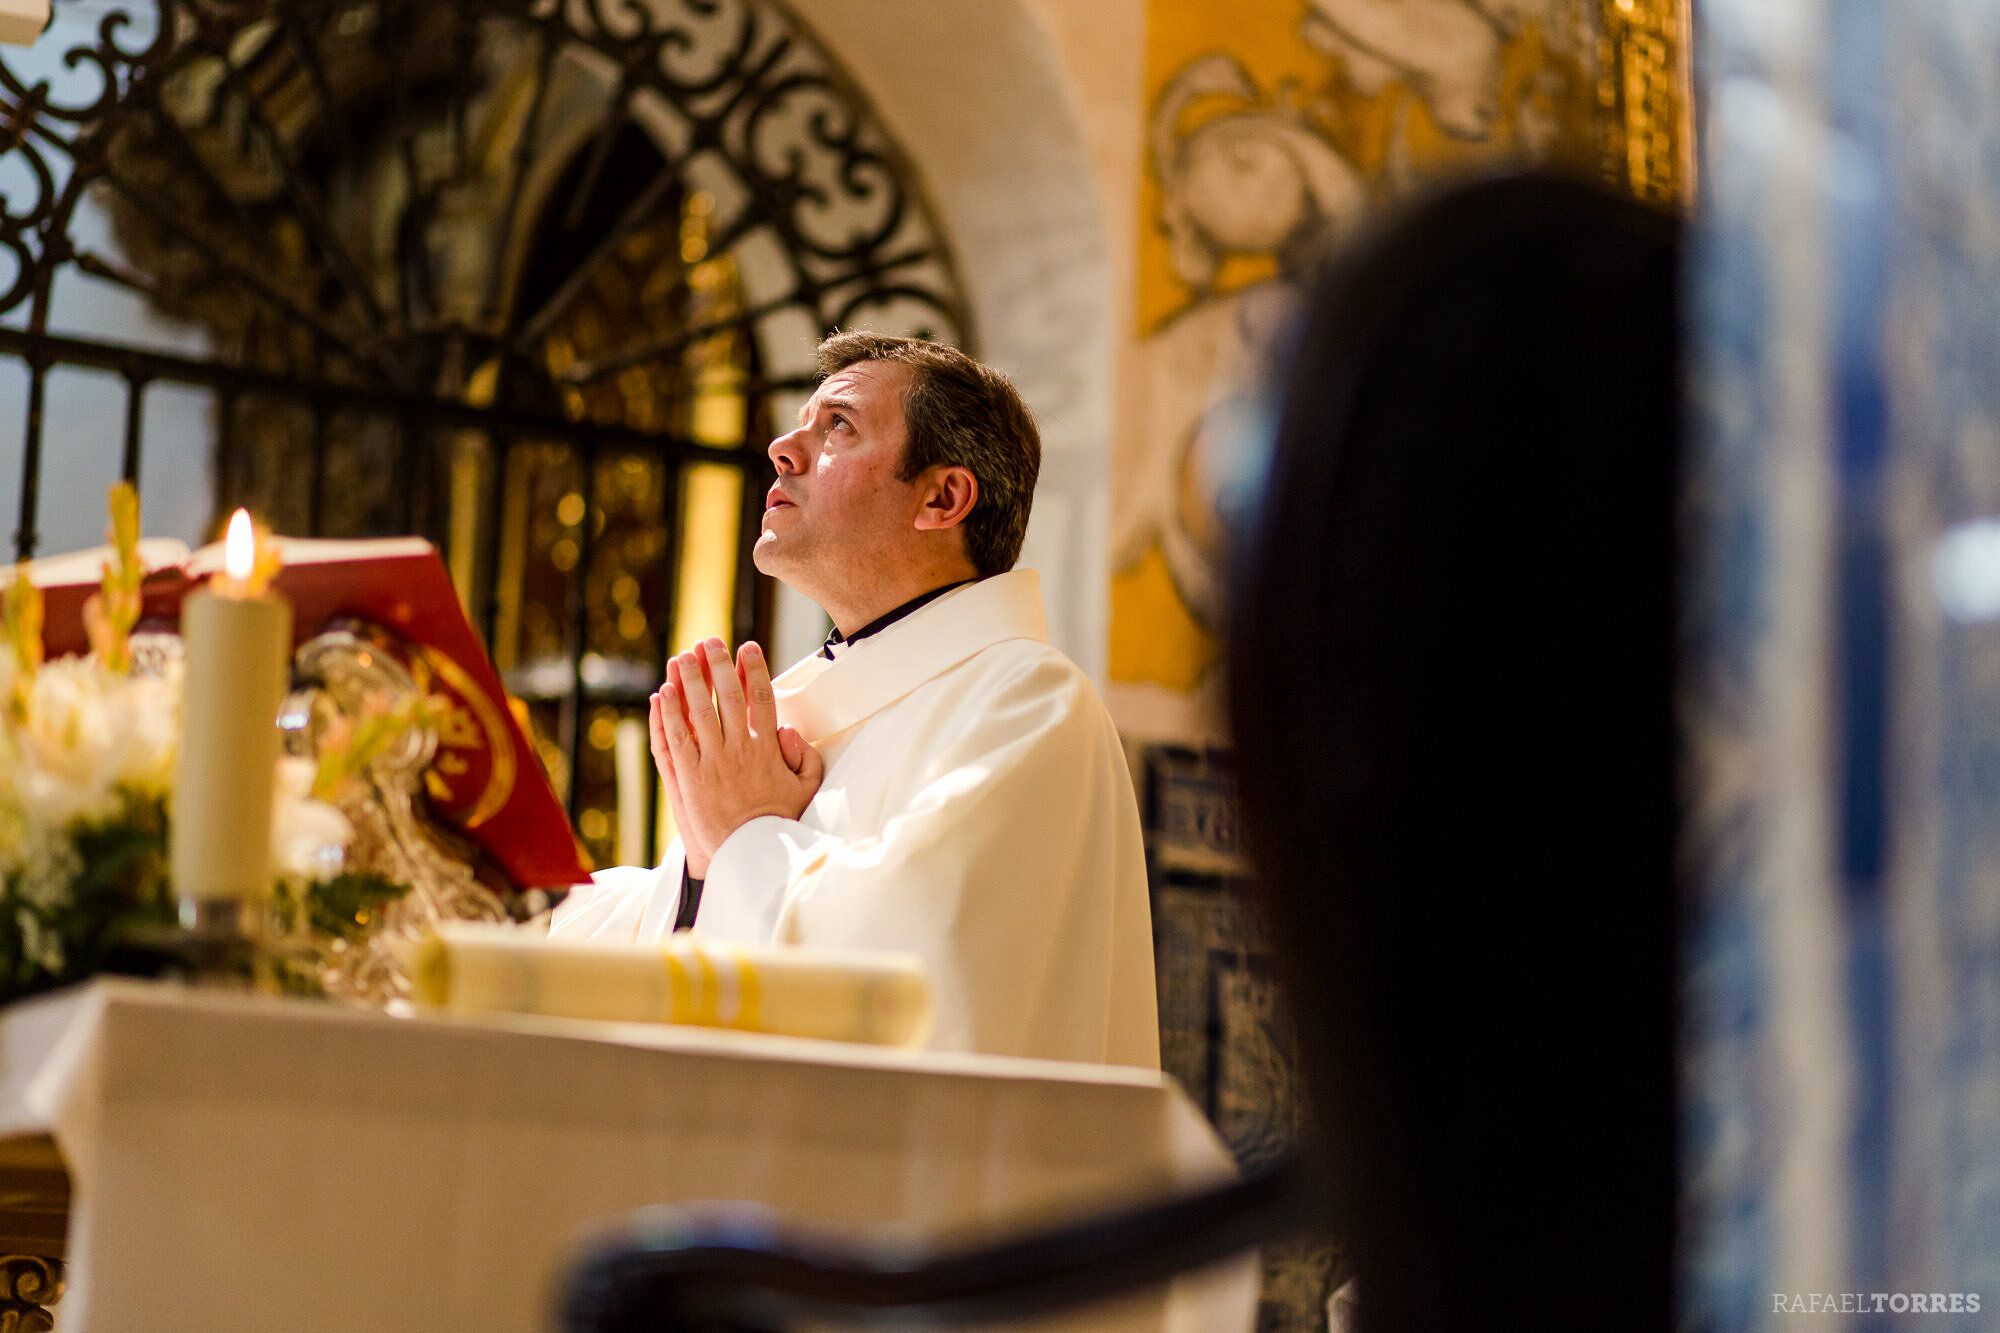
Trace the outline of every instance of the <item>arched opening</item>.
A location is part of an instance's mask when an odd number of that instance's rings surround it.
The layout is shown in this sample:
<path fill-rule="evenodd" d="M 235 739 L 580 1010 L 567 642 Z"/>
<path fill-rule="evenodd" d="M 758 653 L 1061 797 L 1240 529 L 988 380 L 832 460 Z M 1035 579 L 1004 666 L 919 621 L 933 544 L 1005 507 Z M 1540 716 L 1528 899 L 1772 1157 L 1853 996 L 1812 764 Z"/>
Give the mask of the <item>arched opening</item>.
<path fill-rule="evenodd" d="M 613 760 L 671 650 L 706 633 L 741 639 L 769 629 L 769 593 L 746 560 L 770 420 L 810 387 L 810 347 L 827 328 L 856 324 L 963 340 L 967 323 L 943 232 L 872 109 L 805 30 L 765 0 L 668 7 L 280 0 L 249 23 L 177 0 L 128 0 L 118 22 L 61 25 L 0 82 L 12 129 L 0 165 L 30 185 L 1 206 L 0 355 L 25 368 L 15 548 L 25 556 L 39 546 L 43 471 L 67 466 L 68 423 L 45 412 L 49 382 L 84 368 L 125 388 L 125 448 L 95 485 L 146 472 L 150 395 L 191 390 L 206 399 L 213 510 L 249 500 L 292 533 L 346 535 L 419 530 L 440 544 L 510 686 L 534 710 L 545 758 L 598 857 L 650 855 L 650 847 L 613 835 L 654 792 Z M 114 288 L 177 336 L 129 343 L 123 325 L 55 334 L 59 291 Z"/>

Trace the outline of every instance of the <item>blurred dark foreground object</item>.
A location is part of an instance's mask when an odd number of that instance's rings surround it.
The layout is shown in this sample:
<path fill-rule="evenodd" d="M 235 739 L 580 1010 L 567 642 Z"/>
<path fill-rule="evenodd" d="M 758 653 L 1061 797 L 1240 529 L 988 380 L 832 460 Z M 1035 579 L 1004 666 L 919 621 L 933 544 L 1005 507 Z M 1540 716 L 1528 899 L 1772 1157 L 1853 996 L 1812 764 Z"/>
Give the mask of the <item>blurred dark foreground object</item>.
<path fill-rule="evenodd" d="M 782 1333 L 805 1324 L 956 1324 L 1032 1318 L 1139 1291 L 1236 1255 L 1290 1228 L 1311 1211 L 1302 1178 L 1290 1168 L 1276 1168 L 1204 1194 L 1130 1209 L 988 1246 L 914 1251 L 858 1245 L 806 1229 L 788 1230 L 761 1209 L 665 1207 L 636 1215 L 627 1236 L 602 1246 L 575 1272 L 567 1295 L 563 1328 L 570 1333 Z"/>
<path fill-rule="evenodd" d="M 1239 551 L 1228 668 L 1243 823 L 1295 1017 L 1316 1145 L 1325 1151 L 1334 1228 L 1357 1272 L 1361 1329 L 1381 1333 L 1480 1328 L 1665 1330 L 1671 1321 L 1675 1186 L 1675 655 L 1678 224 L 1670 217 L 1574 183 L 1524 177 L 1481 184 L 1439 199 L 1357 254 L 1319 290 L 1300 333 L 1261 509 Z"/>
<path fill-rule="evenodd" d="M 1230 684 L 1244 818 L 1291 1000 L 1312 1108 L 1302 1148 L 1307 1158 L 1225 1187 L 971 1250 L 887 1251 L 777 1226 L 761 1209 L 651 1209 L 579 1265 L 564 1301 L 570 1333 L 772 1333 L 804 1323 L 970 1322 L 1051 1313 L 1146 1288 L 1313 1221 L 1333 1225 L 1360 1276 L 1360 1318 L 1367 1333 L 1478 1329 L 1666 1329 L 1670 1319 L 1673 1212 L 1673 666 L 1677 227 L 1671 219 L 1579 185 L 1532 177 L 1484 183 L 1442 196 L 1358 248 L 1316 290 L 1298 343 L 1264 502 L 1240 558 Z"/>

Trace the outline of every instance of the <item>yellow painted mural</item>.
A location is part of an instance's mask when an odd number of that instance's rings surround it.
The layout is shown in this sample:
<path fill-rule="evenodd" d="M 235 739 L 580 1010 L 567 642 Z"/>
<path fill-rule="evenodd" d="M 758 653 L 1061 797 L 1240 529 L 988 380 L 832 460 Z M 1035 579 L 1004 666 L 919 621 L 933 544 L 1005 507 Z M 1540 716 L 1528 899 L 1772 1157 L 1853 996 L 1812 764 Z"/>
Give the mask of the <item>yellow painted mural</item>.
<path fill-rule="evenodd" d="M 1140 342 L 1138 420 L 1126 423 L 1114 520 L 1110 676 L 1122 726 L 1149 739 L 1212 739 L 1218 691 L 1221 525 L 1244 432 L 1261 430 L 1267 350 L 1289 316 L 1308 268 L 1373 213 L 1438 179 L 1511 161 L 1548 162 L 1623 181 L 1644 195 L 1677 191 L 1684 137 L 1675 61 L 1683 0 L 1174 0 L 1150 0 L 1146 60 L 1146 172 L 1140 196 L 1135 319 Z M 1671 134 L 1657 134 L 1661 103 L 1653 87 L 1632 82 L 1646 60 L 1664 69 Z"/>

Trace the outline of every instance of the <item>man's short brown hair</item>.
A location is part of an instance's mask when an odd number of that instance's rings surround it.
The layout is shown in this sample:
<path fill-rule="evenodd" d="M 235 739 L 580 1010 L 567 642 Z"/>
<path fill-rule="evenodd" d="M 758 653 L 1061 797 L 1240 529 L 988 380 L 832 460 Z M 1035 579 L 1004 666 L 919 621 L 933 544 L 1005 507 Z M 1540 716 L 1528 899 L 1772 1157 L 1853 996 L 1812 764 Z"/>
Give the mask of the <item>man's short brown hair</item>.
<path fill-rule="evenodd" d="M 1008 376 L 943 343 L 863 332 L 847 332 L 830 335 L 817 348 L 818 368 L 823 378 L 860 362 L 876 361 L 908 366 L 912 376 L 902 404 L 908 439 L 898 479 L 908 482 L 933 466 L 959 466 L 971 471 L 978 484 L 977 501 L 962 525 L 967 553 L 981 578 L 1004 572 L 1016 564 L 1024 540 L 1041 459 L 1040 437 L 1035 420 Z"/>

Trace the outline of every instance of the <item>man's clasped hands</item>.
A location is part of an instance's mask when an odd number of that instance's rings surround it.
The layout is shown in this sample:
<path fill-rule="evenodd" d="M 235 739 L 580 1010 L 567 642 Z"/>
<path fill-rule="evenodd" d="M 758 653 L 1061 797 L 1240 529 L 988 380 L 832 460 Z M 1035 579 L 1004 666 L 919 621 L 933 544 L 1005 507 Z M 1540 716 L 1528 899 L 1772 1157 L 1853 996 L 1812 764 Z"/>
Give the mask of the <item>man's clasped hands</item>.
<path fill-rule="evenodd" d="M 688 875 L 703 880 L 712 855 L 738 827 L 763 815 L 798 819 L 820 786 L 825 768 L 818 754 L 793 727 L 779 725 L 769 669 L 760 646 L 751 641 L 740 646 L 733 663 L 722 640 L 713 638 L 669 660 L 665 684 L 650 698 L 650 744 L 686 854 Z"/>

